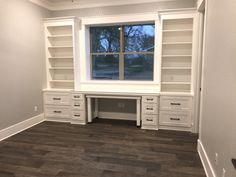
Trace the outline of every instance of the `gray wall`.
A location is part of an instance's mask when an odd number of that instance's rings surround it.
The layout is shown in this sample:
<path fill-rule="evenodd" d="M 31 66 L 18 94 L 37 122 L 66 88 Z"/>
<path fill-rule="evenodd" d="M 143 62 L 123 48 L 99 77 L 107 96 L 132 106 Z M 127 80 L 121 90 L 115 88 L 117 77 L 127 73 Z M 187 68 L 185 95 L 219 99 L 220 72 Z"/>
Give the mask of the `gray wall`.
<path fill-rule="evenodd" d="M 42 88 L 45 83 L 44 59 L 45 61 L 43 23 L 42 18 L 47 17 L 50 15 L 48 11 L 42 9 L 26 0 L 0 0 L 0 55 L 0 88 L 1 86 L 0 95 L 0 130 L 39 114 L 43 112 L 43 103 Z M 38 106 L 38 111 L 34 112 L 34 106 Z"/>
<path fill-rule="evenodd" d="M 52 16 L 56 17 L 65 16 L 74 16 L 81 17 L 98 16 L 109 15 L 128 14 L 137 13 L 156 12 L 157 14 L 158 9 L 166 9 L 187 8 L 191 8 L 196 6 L 196 1 L 194 0 L 179 0 L 178 3 L 174 2 L 168 2 L 150 3 L 131 5 L 116 6 L 106 7 L 92 8 L 82 9 L 72 10 L 56 11 L 52 12 Z M 136 105 L 134 101 L 123 100 L 119 100 L 119 102 L 117 102 L 117 100 L 102 99 L 104 100 L 100 100 L 100 102 L 99 111 L 110 112 L 120 112 L 135 113 L 136 111 Z M 117 105 L 121 103 L 125 103 L 125 108 L 122 108 Z"/>
<path fill-rule="evenodd" d="M 231 158 L 236 158 L 236 24 L 235 26 L 236 18 L 236 1 L 231 0 L 217 1 L 213 1 L 209 0 L 208 3 L 206 34 L 206 45 L 204 66 L 203 91 L 203 105 L 200 135 L 200 139 L 204 146 L 218 177 L 222 177 L 222 168 L 226 167 L 226 177 L 232 177 L 236 176 L 235 171 L 231 162 Z M 214 161 L 215 157 L 215 153 L 219 153 L 219 165 L 216 165 Z"/>

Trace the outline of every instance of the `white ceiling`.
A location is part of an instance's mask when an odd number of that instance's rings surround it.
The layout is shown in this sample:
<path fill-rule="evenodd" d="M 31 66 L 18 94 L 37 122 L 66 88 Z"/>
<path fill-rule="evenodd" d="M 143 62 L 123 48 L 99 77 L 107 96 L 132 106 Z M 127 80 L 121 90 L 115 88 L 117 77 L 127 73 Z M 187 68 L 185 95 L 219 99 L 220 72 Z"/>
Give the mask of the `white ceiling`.
<path fill-rule="evenodd" d="M 179 1 L 177 0 L 28 0 L 34 3 L 44 7 L 50 10 L 62 10 L 71 9 L 90 8 L 94 7 L 113 6 L 121 5 L 136 4 L 146 3 L 155 2 L 160 2 Z"/>

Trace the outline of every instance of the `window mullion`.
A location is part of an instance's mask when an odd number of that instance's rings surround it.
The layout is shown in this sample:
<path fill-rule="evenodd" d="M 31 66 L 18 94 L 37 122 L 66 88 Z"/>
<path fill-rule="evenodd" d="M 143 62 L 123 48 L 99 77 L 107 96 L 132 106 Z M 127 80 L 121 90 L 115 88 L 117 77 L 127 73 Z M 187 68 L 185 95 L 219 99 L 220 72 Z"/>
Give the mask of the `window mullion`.
<path fill-rule="evenodd" d="M 120 46 L 119 61 L 119 78 L 120 80 L 124 80 L 124 51 L 123 53 L 124 49 L 124 39 L 123 30 L 123 26 L 121 26 L 120 29 Z"/>

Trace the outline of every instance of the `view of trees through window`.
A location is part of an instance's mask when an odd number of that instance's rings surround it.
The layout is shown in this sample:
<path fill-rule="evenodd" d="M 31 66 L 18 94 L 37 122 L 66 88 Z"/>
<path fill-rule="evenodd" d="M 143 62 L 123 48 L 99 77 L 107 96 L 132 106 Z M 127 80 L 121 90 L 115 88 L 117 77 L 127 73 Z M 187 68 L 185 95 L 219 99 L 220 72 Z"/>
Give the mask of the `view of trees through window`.
<path fill-rule="evenodd" d="M 114 26 L 92 27 L 90 28 L 91 46 L 91 57 L 92 69 L 91 71 L 92 79 L 97 80 L 153 80 L 154 49 L 155 29 L 155 24 L 143 24 L 141 25 L 132 25 Z"/>

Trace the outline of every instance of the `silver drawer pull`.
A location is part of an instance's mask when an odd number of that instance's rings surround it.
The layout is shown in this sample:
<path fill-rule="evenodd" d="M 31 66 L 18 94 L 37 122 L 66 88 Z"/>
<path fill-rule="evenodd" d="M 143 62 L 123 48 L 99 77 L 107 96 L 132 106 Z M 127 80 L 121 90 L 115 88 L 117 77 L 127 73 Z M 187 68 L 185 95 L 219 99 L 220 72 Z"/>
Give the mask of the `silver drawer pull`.
<path fill-rule="evenodd" d="M 61 111 L 54 111 L 54 113 L 59 113 L 59 114 L 63 112 Z"/>
<path fill-rule="evenodd" d="M 152 122 L 154 120 L 152 119 L 146 119 L 146 121 Z"/>
<path fill-rule="evenodd" d="M 74 98 L 80 98 L 80 96 L 74 96 Z"/>
<path fill-rule="evenodd" d="M 148 110 L 153 110 L 153 108 L 145 108 Z"/>
<path fill-rule="evenodd" d="M 61 98 L 53 98 L 53 100 L 61 100 Z"/>
<path fill-rule="evenodd" d="M 169 103 L 172 105 L 176 105 L 180 106 L 182 104 L 180 103 Z"/>
<path fill-rule="evenodd" d="M 148 101 L 153 101 L 155 99 L 147 99 L 149 98 L 145 99 Z"/>
<path fill-rule="evenodd" d="M 80 107 L 80 104 L 74 104 L 75 107 Z"/>
<path fill-rule="evenodd" d="M 76 117 L 80 117 L 81 116 L 77 114 L 73 115 Z"/>
<path fill-rule="evenodd" d="M 170 120 L 175 120 L 179 121 L 181 119 L 179 118 L 170 118 Z"/>

